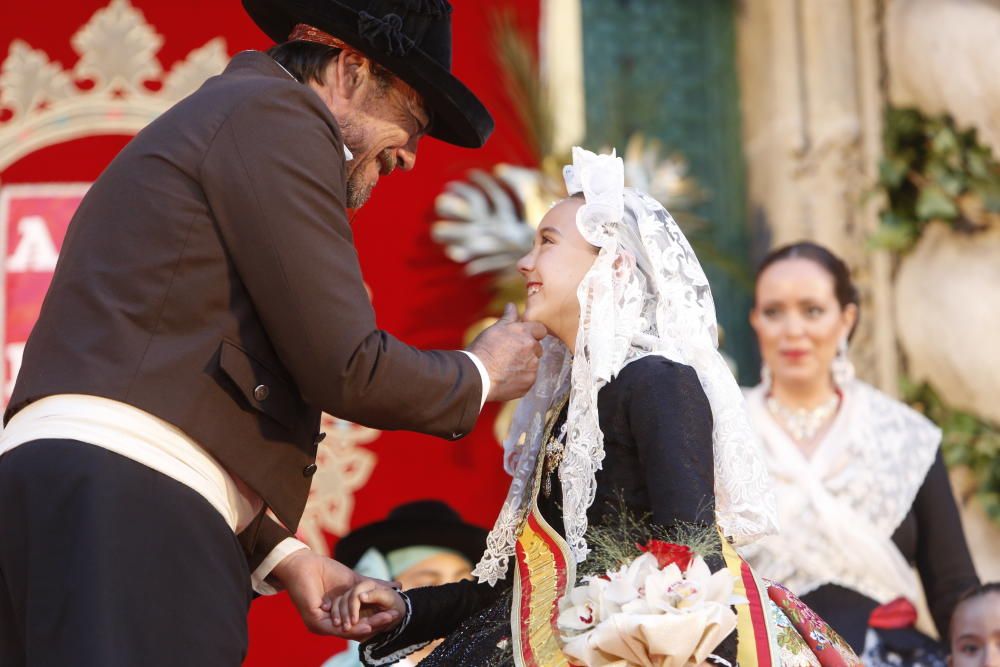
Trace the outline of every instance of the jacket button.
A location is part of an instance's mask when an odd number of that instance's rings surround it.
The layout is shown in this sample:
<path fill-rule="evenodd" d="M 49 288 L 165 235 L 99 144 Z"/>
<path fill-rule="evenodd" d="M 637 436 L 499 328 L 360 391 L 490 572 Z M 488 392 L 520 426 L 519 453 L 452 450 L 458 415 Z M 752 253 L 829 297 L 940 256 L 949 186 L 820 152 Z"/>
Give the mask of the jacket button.
<path fill-rule="evenodd" d="M 327 433 L 321 432 L 315 436 L 313 445 L 317 446 L 327 437 Z"/>
<path fill-rule="evenodd" d="M 269 386 L 261 384 L 254 389 L 253 393 L 255 400 L 262 401 L 266 400 L 269 395 Z"/>
<path fill-rule="evenodd" d="M 303 476 L 308 478 L 314 475 L 317 470 L 317 465 L 314 463 L 306 466 L 303 470 Z"/>

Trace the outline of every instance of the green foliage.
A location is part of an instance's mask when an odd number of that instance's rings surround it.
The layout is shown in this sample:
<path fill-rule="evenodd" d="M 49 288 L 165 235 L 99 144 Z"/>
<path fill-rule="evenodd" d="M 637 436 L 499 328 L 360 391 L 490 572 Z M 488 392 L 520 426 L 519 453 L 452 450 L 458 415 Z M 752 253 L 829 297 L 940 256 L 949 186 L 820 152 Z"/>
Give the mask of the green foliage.
<path fill-rule="evenodd" d="M 972 233 L 1000 223 L 1000 165 L 988 148 L 978 143 L 974 130 L 960 131 L 948 115 L 927 117 L 912 109 L 888 108 L 885 115 L 884 156 L 879 166 L 879 188 L 886 196 L 886 206 L 880 213 L 880 226 L 869 241 L 872 246 L 903 254 L 916 243 L 925 226 L 932 221 L 945 222 L 957 231 Z M 942 450 L 947 466 L 963 465 L 969 468 L 977 484 L 976 494 L 992 518 L 1000 523 L 1000 428 L 971 414 L 950 408 L 927 383 L 918 385 L 904 379 L 901 386 L 906 400 L 940 426 L 943 432 Z"/>
<path fill-rule="evenodd" d="M 716 527 L 682 523 L 667 528 L 654 522 L 650 513 L 636 514 L 628 506 L 620 494 L 613 515 L 588 529 L 586 537 L 590 551 L 587 559 L 578 566 L 578 575 L 600 575 L 630 563 L 643 552 L 637 546 L 653 539 L 689 547 L 696 554 L 704 558 L 721 554 L 721 539 Z"/>
<path fill-rule="evenodd" d="M 903 253 L 917 241 L 925 225 L 932 221 L 943 221 L 962 231 L 973 232 L 1000 220 L 1000 164 L 992 156 L 989 148 L 978 143 L 974 130 L 960 131 L 949 116 L 925 117 L 916 110 L 891 108 L 886 109 L 884 137 L 884 157 L 879 166 L 879 189 L 886 194 L 887 206 L 880 214 L 880 227 L 869 241 L 873 246 Z"/>
<path fill-rule="evenodd" d="M 942 451 L 946 464 L 950 467 L 958 465 L 966 466 L 970 469 L 977 484 L 976 496 L 979 498 L 991 519 L 1000 523 L 1000 427 L 973 415 L 948 407 L 928 384 L 917 384 L 905 378 L 900 382 L 905 401 L 936 423 L 943 431 Z"/>

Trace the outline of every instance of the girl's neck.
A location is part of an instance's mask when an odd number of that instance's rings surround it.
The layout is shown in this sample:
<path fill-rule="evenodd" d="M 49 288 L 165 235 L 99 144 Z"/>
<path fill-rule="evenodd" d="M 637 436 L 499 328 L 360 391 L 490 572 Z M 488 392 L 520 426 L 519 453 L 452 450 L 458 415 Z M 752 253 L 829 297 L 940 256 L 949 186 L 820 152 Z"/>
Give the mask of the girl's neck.
<path fill-rule="evenodd" d="M 779 403 L 788 408 L 797 409 L 814 409 L 827 401 L 838 391 L 829 377 L 825 377 L 819 380 L 811 382 L 793 383 L 774 381 L 769 392 Z"/>
<path fill-rule="evenodd" d="M 569 333 L 560 331 L 550 330 L 549 333 L 555 336 L 564 343 L 568 350 L 570 355 L 575 354 L 575 347 L 577 335 L 577 330 L 575 329 Z"/>

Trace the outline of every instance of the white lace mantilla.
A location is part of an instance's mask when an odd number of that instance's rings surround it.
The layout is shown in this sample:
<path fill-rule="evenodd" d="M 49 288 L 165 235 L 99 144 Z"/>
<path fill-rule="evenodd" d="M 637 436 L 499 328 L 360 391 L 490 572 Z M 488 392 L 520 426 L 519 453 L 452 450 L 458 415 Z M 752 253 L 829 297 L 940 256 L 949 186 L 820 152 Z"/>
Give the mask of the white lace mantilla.
<path fill-rule="evenodd" d="M 854 381 L 842 388 L 844 398 L 837 417 L 809 460 L 804 457 L 795 443 L 781 429 L 765 407 L 766 390 L 762 385 L 747 392 L 750 414 L 763 441 L 777 498 L 782 532 L 740 550 L 762 576 L 780 581 L 800 596 L 830 582 L 855 590 L 883 604 L 901 595 L 914 601 L 919 586 L 915 576 L 891 537 L 909 511 L 934 459 L 941 439 L 941 431 L 920 413 L 862 382 Z"/>
<path fill-rule="evenodd" d="M 473 573 L 482 581 L 493 583 L 504 577 L 518 534 L 531 504 L 532 481 L 548 410 L 569 391 L 565 454 L 558 470 L 562 488 L 565 537 L 577 563 L 587 558 L 587 511 L 596 497 L 596 476 L 604 457 L 603 435 L 598 424 L 597 393 L 630 362 L 654 353 L 695 368 L 712 409 L 717 519 L 724 533 L 739 545 L 775 531 L 777 523 L 766 467 L 745 411 L 744 398 L 717 347 L 717 327 L 714 303 L 708 281 L 686 238 L 664 207 L 649 196 L 624 186 L 623 162 L 614 155 L 597 155 L 574 147 L 574 163 L 564 171 L 569 193 L 584 192 L 585 202 L 577 212 L 577 226 L 584 238 L 601 250 L 578 288 L 581 316 L 574 355 L 557 339 L 546 339 L 537 383 L 517 407 L 504 447 L 506 469 L 514 477 L 509 492 L 488 540 L 486 552 Z"/>

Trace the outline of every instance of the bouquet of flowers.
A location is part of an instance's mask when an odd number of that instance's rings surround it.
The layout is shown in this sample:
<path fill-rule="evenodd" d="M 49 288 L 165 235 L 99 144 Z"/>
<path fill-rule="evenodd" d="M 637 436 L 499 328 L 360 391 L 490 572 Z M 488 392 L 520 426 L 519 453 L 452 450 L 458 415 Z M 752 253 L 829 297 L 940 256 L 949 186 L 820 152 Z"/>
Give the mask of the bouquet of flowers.
<path fill-rule="evenodd" d="M 573 664 L 591 667 L 629 664 L 647 667 L 679 667 L 698 665 L 736 628 L 737 617 L 731 605 L 747 602 L 734 594 L 734 576 L 725 568 L 713 574 L 703 559 L 688 546 L 652 539 L 644 545 L 636 545 L 642 553 L 631 561 L 603 574 L 587 576 L 561 600 L 558 625 L 565 655 Z"/>

